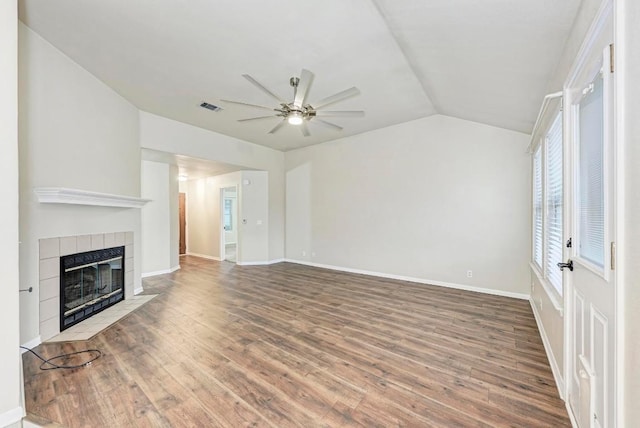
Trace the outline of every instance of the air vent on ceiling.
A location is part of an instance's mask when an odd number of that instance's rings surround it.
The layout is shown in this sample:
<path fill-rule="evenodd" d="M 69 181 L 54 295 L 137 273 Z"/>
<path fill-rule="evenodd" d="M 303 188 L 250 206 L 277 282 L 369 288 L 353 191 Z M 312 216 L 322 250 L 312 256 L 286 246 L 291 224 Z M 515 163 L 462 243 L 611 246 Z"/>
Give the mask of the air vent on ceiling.
<path fill-rule="evenodd" d="M 222 110 L 222 108 L 218 106 L 205 102 L 203 102 L 200 106 L 206 109 L 208 109 L 216 112 Z"/>

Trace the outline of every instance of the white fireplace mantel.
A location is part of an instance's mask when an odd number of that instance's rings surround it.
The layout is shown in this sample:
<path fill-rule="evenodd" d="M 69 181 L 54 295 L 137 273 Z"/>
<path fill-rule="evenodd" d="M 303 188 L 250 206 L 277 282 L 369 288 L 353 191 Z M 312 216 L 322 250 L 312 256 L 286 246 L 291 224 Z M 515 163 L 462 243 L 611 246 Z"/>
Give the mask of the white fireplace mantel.
<path fill-rule="evenodd" d="M 128 196 L 94 192 L 82 190 L 57 187 L 37 187 L 34 191 L 40 203 L 69 204 L 99 206 L 129 208 L 141 208 L 151 200 Z"/>

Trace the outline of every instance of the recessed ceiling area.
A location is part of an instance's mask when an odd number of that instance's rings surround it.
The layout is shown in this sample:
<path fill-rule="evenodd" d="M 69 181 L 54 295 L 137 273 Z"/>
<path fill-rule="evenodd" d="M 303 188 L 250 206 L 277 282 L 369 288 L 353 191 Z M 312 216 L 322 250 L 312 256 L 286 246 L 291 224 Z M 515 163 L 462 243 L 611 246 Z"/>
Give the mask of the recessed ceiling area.
<path fill-rule="evenodd" d="M 189 180 L 205 178 L 229 173 L 242 170 L 252 170 L 249 168 L 220 162 L 211 160 L 196 158 L 159 151 L 150 149 L 142 148 L 141 153 L 142 160 L 168 164 L 178 166 L 179 174 Z"/>
<path fill-rule="evenodd" d="M 244 1 L 117 0 L 19 0 L 20 20 L 141 110 L 279 150 L 291 150 L 437 114 L 443 114 L 527 133 L 531 129 L 580 4 L 580 0 L 492 0 L 488 1 L 466 0 L 331 0 L 320 2 Z M 355 85 L 361 94 L 334 105 L 336 110 L 364 110 L 364 117 L 331 118 L 341 131 L 309 123 L 310 136 L 305 137 L 296 125 L 287 125 L 274 134 L 269 133 L 281 118 L 241 122 L 237 120 L 263 115 L 264 110 L 222 102 L 226 99 L 278 108 L 277 102 L 241 76 L 247 73 L 282 98 L 293 99 L 290 77 L 299 77 L 302 68 L 312 71 L 315 76 L 308 95 L 310 104 Z M 204 101 L 223 108 L 215 112 L 199 106 Z"/>

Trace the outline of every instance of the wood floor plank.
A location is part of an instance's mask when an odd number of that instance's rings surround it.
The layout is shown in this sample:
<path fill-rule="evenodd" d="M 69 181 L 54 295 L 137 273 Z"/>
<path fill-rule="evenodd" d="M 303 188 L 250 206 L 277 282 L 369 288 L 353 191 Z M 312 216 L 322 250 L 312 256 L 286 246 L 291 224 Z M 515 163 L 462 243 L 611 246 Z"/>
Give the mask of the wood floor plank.
<path fill-rule="evenodd" d="M 29 354 L 24 354 L 25 398 L 28 413 L 62 426 L 157 427 L 207 426 L 218 427 L 337 427 L 410 426 L 433 427 L 571 426 L 563 402 L 559 397 L 533 314 L 527 301 L 285 263 L 266 266 L 241 266 L 184 255 L 178 272 L 144 279 L 145 292 L 160 295 L 88 341 L 38 345 L 36 351 L 48 357 L 88 348 L 99 348 L 104 355 L 89 367 L 71 370 L 39 371 L 39 361 Z"/>

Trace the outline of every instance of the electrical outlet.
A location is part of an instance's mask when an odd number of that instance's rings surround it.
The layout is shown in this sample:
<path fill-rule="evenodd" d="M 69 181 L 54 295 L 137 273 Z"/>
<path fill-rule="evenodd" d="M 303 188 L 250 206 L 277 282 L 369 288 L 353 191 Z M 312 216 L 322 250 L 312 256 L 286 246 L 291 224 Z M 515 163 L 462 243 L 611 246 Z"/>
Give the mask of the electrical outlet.
<path fill-rule="evenodd" d="M 305 257 L 306 255 L 306 251 L 304 250 L 302 250 L 302 256 Z"/>
<path fill-rule="evenodd" d="M 467 272 L 467 276 L 468 278 L 472 278 L 473 276 L 473 272 L 472 270 L 468 270 Z"/>

